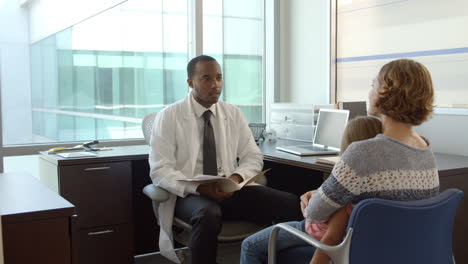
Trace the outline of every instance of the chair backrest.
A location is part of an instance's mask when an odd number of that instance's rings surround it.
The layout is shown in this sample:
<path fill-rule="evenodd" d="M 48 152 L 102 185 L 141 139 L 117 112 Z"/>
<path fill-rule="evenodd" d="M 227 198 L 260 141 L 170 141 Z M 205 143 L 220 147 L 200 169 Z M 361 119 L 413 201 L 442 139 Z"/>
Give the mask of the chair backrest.
<path fill-rule="evenodd" d="M 150 144 L 151 131 L 152 131 L 154 121 L 157 114 L 157 112 L 152 113 L 148 114 L 143 118 L 142 125 L 142 129 L 144 137 L 145 140 L 148 145 Z"/>
<path fill-rule="evenodd" d="M 452 235 L 453 223 L 457 208 L 463 195 L 462 191 L 455 189 L 449 189 L 436 196 L 429 199 L 408 202 L 394 201 L 373 198 L 361 201 L 353 210 L 348 227 L 354 229 L 351 242 L 349 263 L 377 263 L 381 264 L 392 263 L 411 263 L 438 264 L 453 263 L 452 248 Z"/>

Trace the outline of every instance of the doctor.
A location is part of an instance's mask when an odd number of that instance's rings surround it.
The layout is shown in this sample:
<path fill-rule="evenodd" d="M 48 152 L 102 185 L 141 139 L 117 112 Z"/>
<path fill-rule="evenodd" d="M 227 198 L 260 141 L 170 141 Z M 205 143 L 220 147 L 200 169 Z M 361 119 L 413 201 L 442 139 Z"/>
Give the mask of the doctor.
<path fill-rule="evenodd" d="M 202 55 L 191 60 L 187 65 L 188 84 L 192 91 L 186 98 L 167 107 L 156 116 L 151 137 L 151 149 L 149 160 L 151 178 L 154 184 L 167 190 L 172 194 L 169 200 L 161 204 L 158 210 L 161 229 L 159 244 L 162 254 L 176 263 L 181 263 L 174 251 L 171 230 L 174 215 L 191 224 L 193 228 L 190 237 L 190 263 L 215 264 L 216 260 L 217 237 L 221 230 L 222 219 L 244 220 L 267 224 L 301 219 L 300 200 L 295 195 L 263 186 L 247 186 L 233 193 L 220 191 L 215 183 L 199 185 L 195 183 L 178 181 L 178 179 L 196 176 L 202 174 L 228 177 L 237 182 L 242 182 L 259 173 L 263 166 L 262 155 L 254 141 L 251 131 L 240 109 L 233 105 L 218 100 L 224 85 L 220 66 L 214 58 Z"/>

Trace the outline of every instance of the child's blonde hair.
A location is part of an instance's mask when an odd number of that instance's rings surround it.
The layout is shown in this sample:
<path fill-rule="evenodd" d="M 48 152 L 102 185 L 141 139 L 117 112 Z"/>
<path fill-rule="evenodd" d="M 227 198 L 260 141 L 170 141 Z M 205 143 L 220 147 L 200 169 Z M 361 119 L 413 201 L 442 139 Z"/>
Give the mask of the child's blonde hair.
<path fill-rule="evenodd" d="M 374 117 L 368 116 L 359 116 L 349 121 L 347 125 L 343 134 L 341 146 L 341 155 L 352 142 L 359 141 L 372 138 L 377 135 L 382 133 L 382 124 L 380 120 Z"/>

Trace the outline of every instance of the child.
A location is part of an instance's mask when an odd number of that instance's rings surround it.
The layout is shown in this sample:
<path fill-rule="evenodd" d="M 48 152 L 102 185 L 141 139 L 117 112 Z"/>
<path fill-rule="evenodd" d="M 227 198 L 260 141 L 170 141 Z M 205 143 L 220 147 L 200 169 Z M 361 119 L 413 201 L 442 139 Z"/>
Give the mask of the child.
<path fill-rule="evenodd" d="M 306 218 L 305 227 L 308 234 L 326 244 L 331 244 L 339 242 L 344 235 L 346 225 L 343 224 L 348 221 L 339 220 L 333 222 L 333 218 L 341 218 L 346 219 L 350 216 L 352 209 L 352 205 L 350 203 L 334 214 L 333 217 L 328 222 L 319 224 L 314 224 L 310 222 L 310 215 L 308 215 L 308 210 L 306 210 Z M 352 142 L 359 141 L 375 137 L 377 135 L 382 133 L 382 124 L 380 120 L 374 117 L 366 116 L 359 116 L 348 122 L 343 135 L 341 146 L 341 155 Z M 317 264 L 328 263 L 329 257 L 325 254 L 317 250 L 312 259 L 310 264 Z M 335 228 L 331 228 L 334 232 L 327 232 L 329 222 L 335 226 Z"/>

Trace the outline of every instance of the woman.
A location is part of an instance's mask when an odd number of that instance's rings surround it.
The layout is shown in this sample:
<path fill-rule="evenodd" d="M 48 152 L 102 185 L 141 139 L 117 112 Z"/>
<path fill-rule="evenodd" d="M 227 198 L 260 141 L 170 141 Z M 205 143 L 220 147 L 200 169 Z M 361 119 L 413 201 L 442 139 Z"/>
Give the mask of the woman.
<path fill-rule="evenodd" d="M 371 139 L 355 142 L 350 145 L 334 168 L 330 176 L 317 191 L 311 191 L 301 196 L 301 207 L 311 223 L 319 224 L 328 222 L 328 230 L 330 234 L 340 234 L 333 236 L 324 236 L 321 241 L 330 245 L 337 244 L 342 237 L 348 220 L 345 207 L 348 203 L 355 204 L 364 199 L 376 197 L 386 199 L 406 201 L 430 198 L 438 194 L 439 188 L 439 179 L 434 156 L 428 141 L 420 136 L 414 131 L 413 126 L 419 125 L 429 118 L 433 110 L 433 98 L 434 94 L 431 77 L 428 70 L 421 64 L 412 60 L 400 59 L 391 62 L 383 66 L 374 81 L 369 96 L 370 109 L 369 114 L 380 117 L 382 122 L 383 133 Z M 263 263 L 267 261 L 268 240 L 271 227 L 247 238 L 242 245 L 241 264 Z M 280 230 L 277 247 L 279 251 L 292 247 L 305 245 L 303 242 Z M 318 250 L 312 259 L 312 263 L 326 263 L 329 259 Z M 300 230 L 305 231 L 305 221 L 287 223 Z"/>
<path fill-rule="evenodd" d="M 316 239 L 330 245 L 338 243 L 345 234 L 347 223 L 353 207 L 349 202 L 346 206 L 334 213 L 328 221 L 324 223 L 314 223 L 313 220 L 314 216 L 307 214 L 311 212 L 307 212 L 303 215 L 306 218 L 305 229 L 307 233 Z M 371 116 L 358 116 L 348 122 L 343 134 L 341 146 L 341 154 L 343 154 L 351 143 L 372 138 L 382 133 L 382 124 L 380 120 Z M 328 263 L 329 257 L 319 251 L 314 256 L 312 264 Z M 301 208 L 305 208 L 307 205 L 310 198 L 305 198 L 303 194 L 301 198 Z"/>

